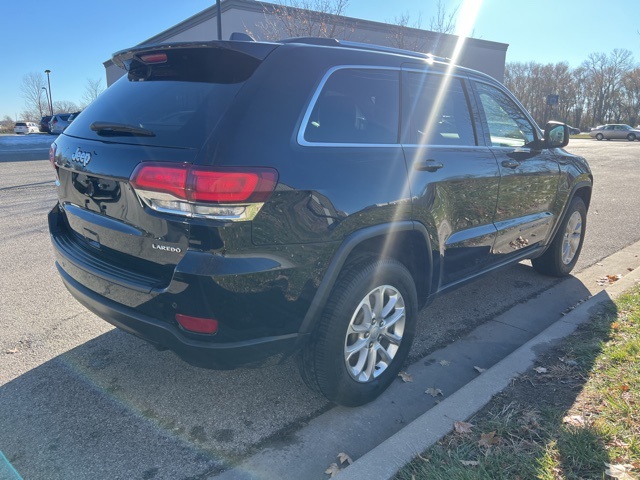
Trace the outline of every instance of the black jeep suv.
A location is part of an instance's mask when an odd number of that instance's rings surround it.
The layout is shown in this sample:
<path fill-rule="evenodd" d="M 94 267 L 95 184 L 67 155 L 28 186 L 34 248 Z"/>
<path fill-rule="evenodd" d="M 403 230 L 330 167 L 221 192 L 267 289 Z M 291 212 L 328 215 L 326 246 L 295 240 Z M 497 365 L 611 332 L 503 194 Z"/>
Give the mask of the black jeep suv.
<path fill-rule="evenodd" d="M 550 121 L 543 133 L 515 98 L 492 78 L 427 55 L 360 44 L 308 38 L 271 43 L 232 41 L 166 44 L 140 47 L 115 54 L 112 60 L 128 72 L 79 115 L 52 146 L 50 156 L 58 178 L 59 201 L 48 217 L 60 277 L 76 299 L 105 320 L 162 348 L 170 348 L 189 363 L 214 369 L 261 363 L 299 351 L 302 376 L 310 386 L 341 405 L 359 405 L 377 397 L 397 375 L 412 345 L 419 310 L 438 294 L 495 269 L 527 258 L 545 274 L 566 275 L 574 267 L 582 246 L 593 180 L 586 161 L 563 150 L 570 136 L 566 125 Z"/>

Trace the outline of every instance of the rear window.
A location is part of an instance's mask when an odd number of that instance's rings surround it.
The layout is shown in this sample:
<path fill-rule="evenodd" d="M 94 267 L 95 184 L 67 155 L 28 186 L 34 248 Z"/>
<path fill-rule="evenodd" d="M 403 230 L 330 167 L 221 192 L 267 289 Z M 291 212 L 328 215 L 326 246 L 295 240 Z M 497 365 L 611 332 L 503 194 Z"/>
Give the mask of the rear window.
<path fill-rule="evenodd" d="M 168 52 L 166 60 L 156 64 L 147 65 L 135 58 L 129 62 L 129 74 L 120 79 L 99 96 L 65 131 L 66 135 L 125 143 L 185 148 L 199 148 L 215 127 L 245 81 L 253 72 L 260 62 L 254 58 L 237 52 L 218 49 L 178 49 Z M 90 127 L 95 121 L 133 126 L 150 131 L 153 135 L 137 135 L 125 132 L 95 132 Z"/>
<path fill-rule="evenodd" d="M 399 92 L 399 71 L 352 68 L 346 68 L 335 71 L 326 81 L 309 116 L 304 133 L 304 140 L 311 143 L 330 144 L 398 144 Z"/>
<path fill-rule="evenodd" d="M 15 125 L 16 127 L 19 126 L 23 127 L 27 126 L 26 123 L 22 122 L 17 122 Z"/>

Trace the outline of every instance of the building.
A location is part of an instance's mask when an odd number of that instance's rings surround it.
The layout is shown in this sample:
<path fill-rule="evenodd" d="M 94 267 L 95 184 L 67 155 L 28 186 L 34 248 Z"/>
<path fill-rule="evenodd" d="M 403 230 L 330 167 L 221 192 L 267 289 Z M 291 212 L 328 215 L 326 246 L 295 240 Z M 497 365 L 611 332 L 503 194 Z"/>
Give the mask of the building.
<path fill-rule="evenodd" d="M 314 34 L 313 27 L 323 26 L 335 29 L 335 37 L 340 39 L 419 51 L 447 58 L 451 58 L 459 38 L 457 36 L 413 28 L 341 16 L 323 14 L 314 12 L 304 12 L 313 21 L 309 22 L 309 36 Z M 232 32 L 250 33 L 258 40 L 269 39 L 280 29 L 283 33 L 277 38 L 288 38 L 285 26 L 278 19 L 277 12 L 281 7 L 274 4 L 252 0 L 222 0 L 221 7 L 222 38 L 228 39 Z M 217 39 L 217 9 L 214 5 L 141 43 L 140 45 L 173 42 L 204 41 Z M 504 72 L 507 44 L 471 38 L 466 38 L 464 50 L 456 62 L 460 65 L 487 73 L 500 81 L 504 79 Z M 104 62 L 108 86 L 123 75 L 124 71 L 108 60 Z M 298 13 L 303 12 L 297 9 L 290 9 Z"/>

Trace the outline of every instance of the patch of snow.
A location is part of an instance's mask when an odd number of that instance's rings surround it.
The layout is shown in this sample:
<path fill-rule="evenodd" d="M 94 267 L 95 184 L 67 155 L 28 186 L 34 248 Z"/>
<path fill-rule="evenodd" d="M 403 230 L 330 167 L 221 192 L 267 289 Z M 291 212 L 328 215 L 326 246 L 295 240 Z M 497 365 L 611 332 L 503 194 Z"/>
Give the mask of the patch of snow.
<path fill-rule="evenodd" d="M 34 147 L 44 147 L 48 148 L 55 140 L 58 136 L 44 133 L 39 134 L 19 135 L 16 134 L 12 135 L 0 135 L 0 148 L 5 147 L 27 146 Z"/>

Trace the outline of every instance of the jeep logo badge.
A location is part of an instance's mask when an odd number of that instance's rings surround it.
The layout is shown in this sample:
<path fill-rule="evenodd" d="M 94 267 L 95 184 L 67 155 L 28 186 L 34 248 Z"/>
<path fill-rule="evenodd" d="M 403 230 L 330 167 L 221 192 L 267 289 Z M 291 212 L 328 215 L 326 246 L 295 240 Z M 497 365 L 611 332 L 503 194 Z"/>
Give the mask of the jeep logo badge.
<path fill-rule="evenodd" d="M 82 165 L 86 167 L 89 162 L 90 162 L 91 158 L 91 153 L 89 152 L 85 152 L 81 151 L 79 147 L 78 147 L 74 154 L 71 156 L 71 160 Z"/>

